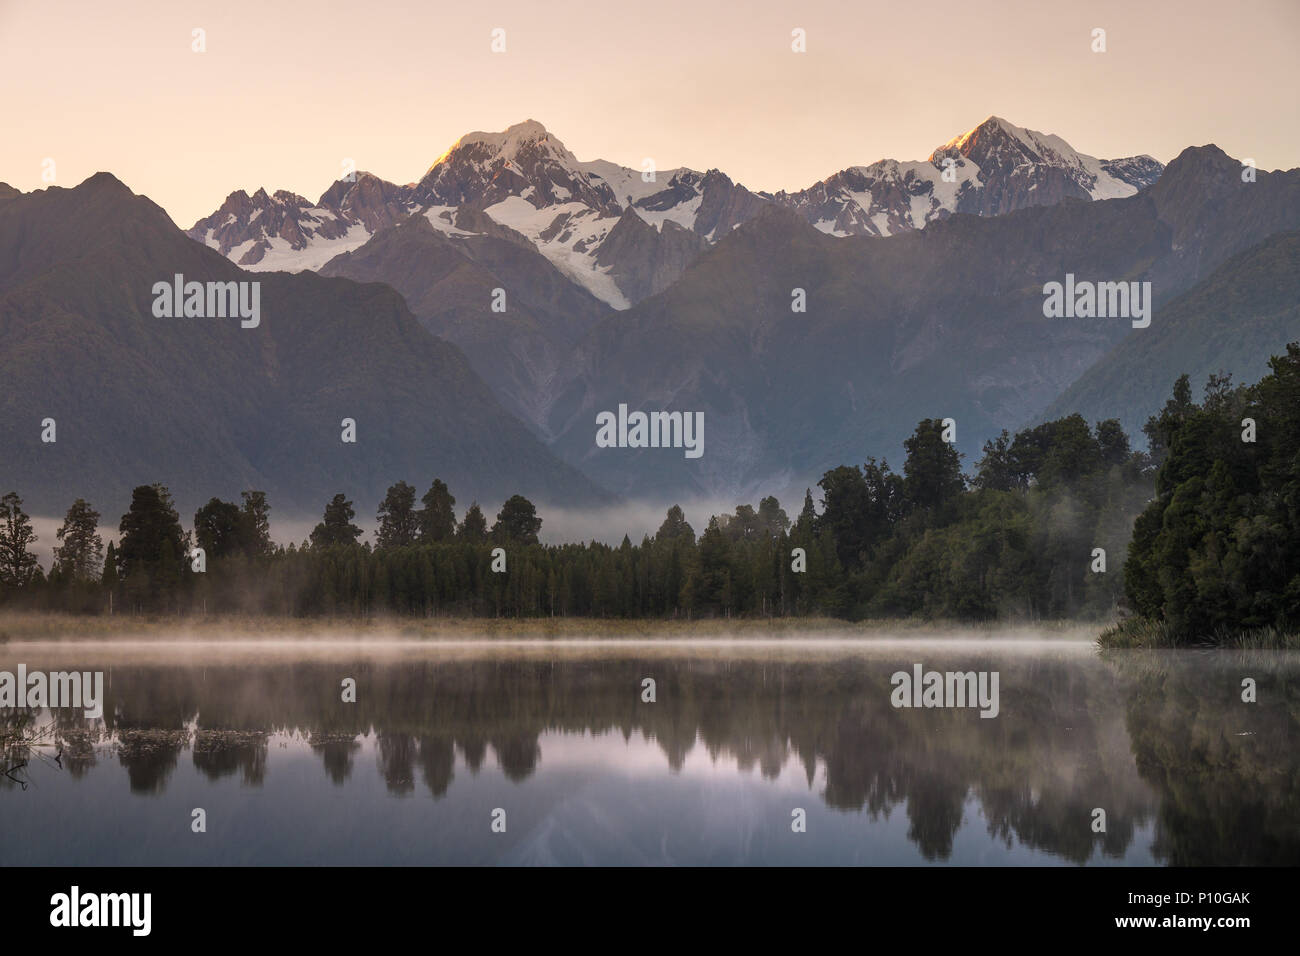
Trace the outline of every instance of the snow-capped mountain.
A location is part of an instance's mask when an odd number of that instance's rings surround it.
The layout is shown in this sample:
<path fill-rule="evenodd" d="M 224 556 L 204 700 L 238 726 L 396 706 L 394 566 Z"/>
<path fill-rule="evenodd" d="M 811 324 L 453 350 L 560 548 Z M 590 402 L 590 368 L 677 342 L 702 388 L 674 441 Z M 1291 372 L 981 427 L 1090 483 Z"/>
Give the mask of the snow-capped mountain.
<path fill-rule="evenodd" d="M 475 132 L 466 135 L 441 156 L 411 190 L 413 200 L 454 226 L 476 233 L 488 232 L 492 223 L 528 240 L 567 277 L 616 307 L 623 308 L 629 303 L 614 280 L 594 262 L 594 254 L 618 221 L 623 208 L 608 180 L 590 172 L 563 144 L 536 121 L 528 120 L 499 133 Z"/>
<path fill-rule="evenodd" d="M 1105 161 L 1077 152 L 1060 137 L 1021 128 L 993 115 L 974 129 L 939 146 L 926 161 L 903 162 L 887 159 L 865 166 L 848 168 L 799 193 L 778 193 L 771 198 L 794 209 L 821 231 L 834 235 L 888 235 L 924 227 L 928 223 L 955 213 L 997 215 L 1032 206 L 1054 204 L 1068 198 L 1099 200 L 1129 196 L 1157 181 L 1164 166 L 1146 155 Z"/>
<path fill-rule="evenodd" d="M 416 204 L 437 210 L 456 226 L 476 231 L 473 221 L 458 214 L 465 207 L 526 238 L 565 275 L 613 307 L 621 309 L 667 286 L 703 247 L 755 213 L 762 202 L 716 169 L 705 173 L 684 168 L 641 172 L 602 160 L 581 162 L 541 124 L 530 120 L 498 133 L 474 132 L 462 138 L 437 161 L 410 193 Z M 663 262 L 680 263 L 680 268 L 656 268 Z"/>
<path fill-rule="evenodd" d="M 520 239 L 533 245 L 569 279 L 618 309 L 666 287 L 702 248 L 754 214 L 764 202 L 717 170 L 703 172 L 682 168 L 643 173 L 602 160 L 581 162 L 539 122 L 528 120 L 499 133 L 473 132 L 461 138 L 415 183 L 399 187 L 364 172 L 353 183 L 338 181 L 315 204 L 291 192 L 233 192 L 213 215 L 195 224 L 188 234 L 251 270 L 317 270 L 334 256 L 359 248 L 378 230 L 419 213 L 447 235 L 489 235 Z M 635 222 L 624 216 L 633 209 Z"/>
<path fill-rule="evenodd" d="M 474 203 L 486 209 L 518 197 L 539 208 L 575 203 L 616 217 L 621 210 L 612 187 L 599 177 L 591 177 L 572 153 L 540 123 L 530 120 L 509 127 L 504 133 L 475 132 L 465 135 L 435 162 L 411 192 L 416 201 L 426 205 L 457 206 Z"/>
<path fill-rule="evenodd" d="M 615 309 L 623 309 L 669 287 L 704 250 L 769 204 L 785 205 L 827 234 L 884 236 L 915 229 L 957 212 L 989 216 L 1066 199 L 1107 199 L 1130 195 L 1156 181 L 1164 167 L 1148 155 L 1104 161 L 1077 152 L 1059 137 L 1023 129 L 994 116 L 935 150 L 927 161 L 884 161 L 845 170 L 796 193 L 754 193 L 717 170 L 668 169 L 645 173 L 602 160 L 581 161 L 539 122 L 528 120 L 499 133 L 469 132 L 438 158 L 418 182 L 400 187 L 363 172 L 352 182 L 338 181 L 315 204 L 290 192 L 233 192 L 219 210 L 190 229 L 188 234 L 251 270 L 316 271 L 336 255 L 360 248 L 377 232 L 418 214 L 447 236 L 490 235 L 532 246 L 569 279 Z"/>
<path fill-rule="evenodd" d="M 317 270 L 336 255 L 362 246 L 376 231 L 401 221 L 417 208 L 405 197 L 406 190 L 365 172 L 356 174 L 355 181 L 337 180 L 316 203 L 283 189 L 269 195 L 261 188 L 251 195 L 242 190 L 231 193 L 217 211 L 188 230 L 186 234 L 217 250 L 240 266 L 253 271 L 289 271 Z"/>

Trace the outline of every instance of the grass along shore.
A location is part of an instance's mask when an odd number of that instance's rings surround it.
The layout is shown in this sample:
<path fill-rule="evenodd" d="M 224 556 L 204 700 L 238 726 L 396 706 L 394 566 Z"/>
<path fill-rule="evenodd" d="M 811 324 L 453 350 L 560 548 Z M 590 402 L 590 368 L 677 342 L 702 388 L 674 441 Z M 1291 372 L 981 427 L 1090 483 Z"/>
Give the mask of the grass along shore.
<path fill-rule="evenodd" d="M 1216 648 L 1252 650 L 1300 650 L 1300 633 L 1289 633 L 1270 627 L 1251 629 L 1217 629 L 1209 631 L 1198 641 L 1191 643 L 1178 640 L 1165 622 L 1133 617 L 1119 622 L 1105 629 L 1098 638 L 1098 645 L 1108 649 L 1135 649 Z"/>

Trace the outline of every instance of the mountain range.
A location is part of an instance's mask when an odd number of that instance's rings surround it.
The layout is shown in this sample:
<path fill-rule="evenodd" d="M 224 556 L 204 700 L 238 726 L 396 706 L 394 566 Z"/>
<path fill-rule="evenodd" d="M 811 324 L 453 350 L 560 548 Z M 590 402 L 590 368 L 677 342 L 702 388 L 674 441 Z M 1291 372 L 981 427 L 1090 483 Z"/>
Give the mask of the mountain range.
<path fill-rule="evenodd" d="M 841 171 L 800 192 L 753 192 L 718 170 L 662 169 L 653 176 L 601 160 L 580 161 L 538 122 L 462 137 L 416 182 L 398 186 L 367 173 L 331 185 L 316 203 L 285 191 L 232 192 L 220 209 L 182 234 L 155 205 L 103 174 L 74 189 L 22 194 L 0 184 L 0 328 L 8 343 L 0 365 L 8 382 L 0 441 L 16 452 L 0 478 L 55 497 L 158 479 L 158 462 L 184 494 L 221 474 L 221 488 L 265 486 L 293 508 L 318 510 L 322 495 L 343 489 L 367 502 L 400 477 L 420 484 L 437 472 L 461 498 L 523 493 L 549 503 L 596 503 L 620 496 L 655 499 L 799 494 L 829 466 L 900 454 L 902 441 L 922 417 L 953 417 L 969 465 L 987 438 L 1057 413 L 1120 418 L 1134 435 L 1183 370 L 1201 376 L 1223 369 L 1245 379 L 1300 332 L 1290 268 L 1300 223 L 1300 170 L 1242 175 L 1243 165 L 1213 146 L 1190 147 L 1165 166 L 1145 155 L 1106 161 L 1078 153 L 1063 140 L 992 117 L 917 162 L 882 161 Z M 179 273 L 266 282 L 263 330 L 151 320 L 145 294 L 152 282 Z M 595 416 L 620 408 L 704 413 L 706 453 L 696 460 L 670 448 L 597 448 Z M 1149 283 L 1156 313 L 1149 328 L 1134 328 L 1130 318 L 1045 319 L 1044 286 L 1069 274 L 1088 281 Z M 63 420 L 94 422 L 99 442 L 73 462 L 37 440 L 51 395 L 65 397 Z M 370 445 L 363 456 L 339 457 L 338 420 L 356 407 Z"/>
<path fill-rule="evenodd" d="M 787 208 L 819 231 L 833 236 L 902 234 L 957 213 L 992 215 L 1043 204 L 1131 195 L 1158 179 L 1163 167 L 1149 156 L 1101 161 L 1077 152 L 1058 137 L 1027 130 L 994 116 L 936 149 L 927 162 L 901 163 L 889 160 L 841 171 L 805 191 L 775 194 L 753 193 L 718 170 L 674 169 L 647 175 L 601 160 L 581 162 L 543 125 L 530 120 L 498 133 L 469 133 L 447 150 L 418 182 L 399 187 L 362 172 L 352 184 L 337 182 L 314 204 L 288 193 L 232 193 L 220 209 L 188 232 L 251 270 L 316 268 L 324 274 L 385 282 L 400 292 L 427 328 L 461 348 L 506 405 L 548 442 L 557 436 L 556 406 L 571 383 L 565 368 L 579 339 L 603 317 L 668 289 L 703 253 L 732 231 L 769 208 Z M 509 313 L 488 312 L 489 289 L 508 289 Z"/>
<path fill-rule="evenodd" d="M 213 495 L 236 499 L 242 489 L 266 489 L 273 506 L 294 514 L 316 514 L 336 491 L 356 499 L 358 514 L 367 519 L 388 485 L 402 478 L 424 489 L 439 476 L 460 494 L 485 495 L 485 506 L 518 491 L 546 501 L 589 504 L 610 496 L 548 451 L 496 398 L 455 346 L 428 334 L 390 287 L 301 273 L 248 274 L 214 251 L 186 238 L 161 208 L 104 172 L 71 189 L 53 187 L 27 194 L 0 187 L 0 414 L 1 484 L 38 513 L 59 514 L 77 497 L 85 497 L 108 516 L 124 511 L 132 486 L 159 481 L 169 486 L 184 515 Z M 180 273 L 188 283 L 260 281 L 260 324 L 244 329 L 237 318 L 159 318 L 154 315 L 153 286 Z M 356 443 L 342 442 L 344 418 L 356 422 Z M 46 419 L 54 419 L 54 442 L 42 441 Z"/>
<path fill-rule="evenodd" d="M 1071 273 L 1097 281 L 1150 281 L 1156 309 L 1152 328 L 1164 322 L 1163 306 L 1205 279 L 1220 263 L 1277 233 L 1300 225 L 1300 172 L 1260 174 L 1256 182 L 1242 183 L 1239 165 L 1214 147 L 1188 149 L 1172 162 L 1156 184 L 1136 196 L 1100 202 L 1035 207 L 996 217 L 954 216 L 921 230 L 888 238 L 826 236 L 790 210 L 772 209 L 713 248 L 669 290 L 598 326 L 583 345 L 580 371 L 555 407 L 565 418 L 550 422 L 562 455 L 604 484 L 626 495 L 666 487 L 680 494 L 752 494 L 767 488 L 795 487 L 832 466 L 872 455 L 897 458 L 903 441 L 921 417 L 955 418 L 959 446 L 973 462 L 986 438 L 1034 421 L 1062 392 L 1121 342 L 1139 341 L 1150 329 L 1134 329 L 1129 318 L 1049 320 L 1043 316 L 1043 285 Z M 638 408 L 675 407 L 705 410 L 710 451 L 698 462 L 683 462 L 652 448 L 615 455 L 592 446 L 589 431 L 594 412 L 631 399 Z M 1271 326 L 1278 339 L 1255 334 L 1261 317 L 1245 309 L 1230 318 L 1255 345 L 1277 351 L 1300 332 L 1295 323 Z M 1116 401 L 1093 404 L 1096 417 L 1128 417 Z M 806 289 L 807 313 L 791 312 L 791 288 Z M 1158 390 L 1162 403 L 1175 374 Z"/>
<path fill-rule="evenodd" d="M 250 270 L 319 270 L 331 257 L 357 249 L 383 228 L 415 215 L 447 235 L 503 235 L 526 240 L 569 278 L 614 308 L 623 309 L 669 286 L 700 253 L 771 204 L 790 208 L 819 230 L 835 236 L 884 236 L 917 229 L 954 213 L 992 215 L 1069 199 L 1105 199 L 1131 195 L 1157 180 L 1163 167 L 1148 155 L 1102 161 L 1075 151 L 1062 138 L 1026 130 L 995 116 L 935 149 L 927 161 L 885 161 L 844 169 L 799 192 L 754 193 L 716 169 L 635 170 L 602 160 L 581 162 L 541 124 L 530 119 L 499 133 L 473 132 L 461 138 L 437 160 L 419 181 L 400 187 L 364 172 L 332 185 L 315 204 L 286 191 L 233 192 L 216 212 L 192 226 L 188 234 Z"/>

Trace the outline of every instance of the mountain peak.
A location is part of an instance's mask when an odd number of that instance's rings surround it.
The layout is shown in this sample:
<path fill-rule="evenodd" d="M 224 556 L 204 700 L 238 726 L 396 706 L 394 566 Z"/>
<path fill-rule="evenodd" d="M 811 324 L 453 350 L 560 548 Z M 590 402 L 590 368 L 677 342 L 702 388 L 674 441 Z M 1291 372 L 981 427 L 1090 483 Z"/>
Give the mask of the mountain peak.
<path fill-rule="evenodd" d="M 75 188 L 97 192 L 104 191 L 134 195 L 128 186 L 110 172 L 100 171 L 92 175 L 85 180 Z"/>
<path fill-rule="evenodd" d="M 434 162 L 432 169 L 451 158 L 455 154 L 474 146 L 482 147 L 482 152 L 494 158 L 499 157 L 508 161 L 514 159 L 523 148 L 535 144 L 549 144 L 558 155 L 576 161 L 560 141 L 552 136 L 542 123 L 531 119 L 511 125 L 501 132 L 475 131 L 463 135 Z"/>
<path fill-rule="evenodd" d="M 512 125 L 501 132 L 474 131 L 465 135 L 459 140 L 457 145 L 468 145 L 472 143 L 484 143 L 498 149 L 505 150 L 511 148 L 517 148 L 523 144 L 537 142 L 547 139 L 550 135 L 544 125 L 534 120 L 529 119 Z"/>
<path fill-rule="evenodd" d="M 1201 146 L 1187 147 L 1169 163 L 1168 171 L 1173 172 L 1187 168 L 1203 168 L 1218 171 L 1229 169 L 1235 170 L 1240 168 L 1240 164 L 1214 143 Z"/>
<path fill-rule="evenodd" d="M 575 156 L 539 122 L 530 119 L 513 125 L 501 132 L 476 131 L 464 135 L 433 164 L 415 189 L 414 198 L 421 203 L 441 205 L 460 205 L 466 202 L 480 202 L 485 208 L 515 196 L 538 208 L 561 202 L 577 201 L 597 210 L 613 214 L 620 211 L 613 192 L 603 179 L 593 182 Z"/>
<path fill-rule="evenodd" d="M 1176 221 L 1176 228 L 1190 229 L 1197 220 L 1196 216 L 1190 214 L 1204 205 L 1209 197 L 1229 196 L 1244 186 L 1240 173 L 1243 166 L 1214 144 L 1186 148 L 1170 162 L 1151 193 L 1157 205 L 1171 221 Z M 1261 178 L 1268 177 L 1269 173 L 1260 173 Z"/>
<path fill-rule="evenodd" d="M 527 119 L 521 122 L 507 127 L 503 135 L 510 137 L 527 137 L 535 139 L 549 135 L 547 130 L 542 123 L 532 119 Z"/>
<path fill-rule="evenodd" d="M 991 115 L 970 130 L 952 138 L 935 151 L 936 156 L 955 149 L 967 156 L 972 148 L 980 139 L 996 134 L 1022 141 L 1029 141 L 1029 131 L 1012 123 L 1005 119 L 996 115 Z"/>

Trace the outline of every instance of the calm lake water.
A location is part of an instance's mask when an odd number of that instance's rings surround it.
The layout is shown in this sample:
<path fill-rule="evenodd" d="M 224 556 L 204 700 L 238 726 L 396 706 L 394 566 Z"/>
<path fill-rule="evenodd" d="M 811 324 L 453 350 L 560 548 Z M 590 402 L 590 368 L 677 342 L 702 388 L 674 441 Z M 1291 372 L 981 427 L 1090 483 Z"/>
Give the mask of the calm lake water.
<path fill-rule="evenodd" d="M 0 671 L 103 670 L 106 701 L 102 720 L 68 710 L 0 710 L 3 768 L 27 764 L 0 779 L 0 864 L 471 864 L 1218 865 L 1300 863 L 1300 656 L 1279 652 L 1099 652 L 1087 642 L 973 640 L 473 644 L 313 642 L 0 644 Z M 977 708 L 899 708 L 891 705 L 891 674 L 927 670 L 998 672 L 999 714 L 982 719 Z M 1256 681 L 1257 702 L 1242 702 L 1242 679 Z M 344 678 L 356 680 L 356 703 L 341 700 Z M 195 807 L 206 812 L 206 833 L 190 830 Z M 655 702 L 643 701 L 644 679 L 654 679 Z M 1094 832 L 1095 809 L 1105 810 L 1105 833 Z M 504 811 L 505 832 L 493 832 L 494 811 Z M 793 831 L 801 809 L 807 829 Z"/>

